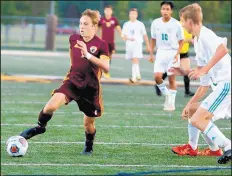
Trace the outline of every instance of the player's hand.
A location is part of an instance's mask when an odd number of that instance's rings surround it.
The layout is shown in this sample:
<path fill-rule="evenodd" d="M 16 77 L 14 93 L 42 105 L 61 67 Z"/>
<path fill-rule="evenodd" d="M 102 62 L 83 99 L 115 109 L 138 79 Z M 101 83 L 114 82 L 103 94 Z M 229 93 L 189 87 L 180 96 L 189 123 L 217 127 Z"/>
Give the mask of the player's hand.
<path fill-rule="evenodd" d="M 178 63 L 179 59 L 179 54 L 176 54 L 173 61 L 173 67 L 179 68 L 177 67 L 179 67 Z"/>
<path fill-rule="evenodd" d="M 112 50 L 112 54 L 115 54 L 115 50 Z"/>
<path fill-rule="evenodd" d="M 153 54 L 150 54 L 149 62 L 152 63 L 154 63 L 155 58 Z"/>
<path fill-rule="evenodd" d="M 88 53 L 87 47 L 85 43 L 82 41 L 77 40 L 77 44 L 79 49 L 80 49 L 84 56 Z"/>
<path fill-rule="evenodd" d="M 200 77 L 206 74 L 208 73 L 206 72 L 208 72 L 206 67 L 202 67 L 201 69 L 195 69 L 191 70 L 189 74 L 188 75 L 191 80 L 196 80 Z"/>
<path fill-rule="evenodd" d="M 182 112 L 181 116 L 183 120 L 188 120 L 189 116 L 189 108 L 187 107 L 186 106 Z"/>

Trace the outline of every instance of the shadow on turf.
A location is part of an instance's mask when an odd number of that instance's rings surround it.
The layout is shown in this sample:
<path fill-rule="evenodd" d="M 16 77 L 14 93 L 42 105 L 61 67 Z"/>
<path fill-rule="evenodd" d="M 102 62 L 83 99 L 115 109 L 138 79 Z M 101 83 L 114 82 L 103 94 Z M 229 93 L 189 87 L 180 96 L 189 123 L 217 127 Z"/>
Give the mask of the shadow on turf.
<path fill-rule="evenodd" d="M 129 173 L 123 172 L 119 172 L 119 173 L 115 175 L 117 176 L 124 176 L 139 175 L 144 175 L 157 174 L 172 173 L 188 172 L 206 171 L 221 170 L 232 170 L 232 167 L 228 167 L 222 168 L 214 167 L 216 168 L 199 168 L 186 170 L 184 169 L 174 170 L 170 170 L 154 171 L 139 172 Z"/>

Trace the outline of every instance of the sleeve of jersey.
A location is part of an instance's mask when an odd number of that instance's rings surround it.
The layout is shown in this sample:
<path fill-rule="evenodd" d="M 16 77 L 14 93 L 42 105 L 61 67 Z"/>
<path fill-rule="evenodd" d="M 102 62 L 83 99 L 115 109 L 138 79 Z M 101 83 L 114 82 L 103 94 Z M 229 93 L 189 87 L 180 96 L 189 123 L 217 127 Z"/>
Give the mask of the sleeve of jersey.
<path fill-rule="evenodd" d="M 177 36 L 179 41 L 182 40 L 184 40 L 184 31 L 180 23 L 178 23 L 178 25 Z"/>
<path fill-rule="evenodd" d="M 151 25 L 151 38 L 156 39 L 155 28 L 154 20 Z"/>
<path fill-rule="evenodd" d="M 207 35 L 203 37 L 203 43 L 206 47 L 207 48 L 209 49 L 212 55 L 214 55 L 216 51 L 219 46 L 219 45 L 224 44 L 226 47 L 227 43 L 227 39 L 225 38 L 218 37 L 214 32 L 210 32 L 206 34 Z"/>
<path fill-rule="evenodd" d="M 117 18 L 115 18 L 115 27 L 120 26 L 120 24 Z"/>
<path fill-rule="evenodd" d="M 144 24 L 142 22 L 142 31 L 143 35 L 147 35 L 146 29 Z"/>
<path fill-rule="evenodd" d="M 75 41 L 74 36 L 75 35 L 72 35 L 69 37 L 69 42 L 70 48 L 71 50 Z"/>
<path fill-rule="evenodd" d="M 107 43 L 104 41 L 102 41 L 100 51 L 100 59 L 108 59 L 109 60 L 110 59 L 109 55 L 109 51 Z"/>

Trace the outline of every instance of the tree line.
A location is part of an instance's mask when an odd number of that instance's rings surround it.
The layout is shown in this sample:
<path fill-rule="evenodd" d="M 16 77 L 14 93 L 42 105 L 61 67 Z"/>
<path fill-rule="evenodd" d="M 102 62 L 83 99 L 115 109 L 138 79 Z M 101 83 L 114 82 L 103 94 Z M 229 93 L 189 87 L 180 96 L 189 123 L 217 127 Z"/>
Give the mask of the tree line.
<path fill-rule="evenodd" d="M 112 5 L 114 9 L 114 15 L 120 20 L 128 20 L 128 12 L 130 8 L 137 8 L 139 12 L 139 20 L 145 20 L 143 21 L 151 20 L 160 16 L 160 3 L 163 1 L 55 1 L 55 12 L 58 17 L 63 18 L 79 18 L 84 10 L 88 8 L 92 9 L 96 9 L 100 11 L 103 16 L 104 5 Z M 175 6 L 174 12 L 173 16 L 178 19 L 178 13 L 181 8 L 189 4 L 196 2 L 200 4 L 203 10 L 205 23 L 212 23 L 231 24 L 231 1 L 173 1 Z M 45 17 L 49 13 L 50 5 L 50 1 L 1 1 L 1 16 L 26 16 Z"/>

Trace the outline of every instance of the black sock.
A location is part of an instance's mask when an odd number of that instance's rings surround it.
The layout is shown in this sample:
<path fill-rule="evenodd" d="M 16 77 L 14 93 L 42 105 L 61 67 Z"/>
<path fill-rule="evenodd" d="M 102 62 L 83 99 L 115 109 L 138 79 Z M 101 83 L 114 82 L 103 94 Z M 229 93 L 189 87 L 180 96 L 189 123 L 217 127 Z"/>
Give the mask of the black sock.
<path fill-rule="evenodd" d="M 88 134 L 85 130 L 85 134 L 86 138 L 85 144 L 88 150 L 92 150 L 93 143 L 95 136 L 96 132 L 96 128 L 95 131 L 93 134 L 89 133 Z"/>
<path fill-rule="evenodd" d="M 167 76 L 167 72 L 165 72 L 162 77 L 163 80 L 165 80 Z"/>
<path fill-rule="evenodd" d="M 38 125 L 41 127 L 45 128 L 47 124 L 47 122 L 51 119 L 53 114 L 47 114 L 43 113 L 43 109 L 42 109 L 39 115 L 38 120 Z"/>
<path fill-rule="evenodd" d="M 190 80 L 188 76 L 184 76 L 184 80 L 185 92 L 187 95 L 190 91 L 189 90 L 190 83 Z"/>

